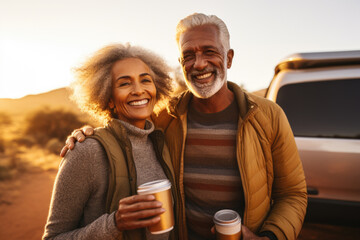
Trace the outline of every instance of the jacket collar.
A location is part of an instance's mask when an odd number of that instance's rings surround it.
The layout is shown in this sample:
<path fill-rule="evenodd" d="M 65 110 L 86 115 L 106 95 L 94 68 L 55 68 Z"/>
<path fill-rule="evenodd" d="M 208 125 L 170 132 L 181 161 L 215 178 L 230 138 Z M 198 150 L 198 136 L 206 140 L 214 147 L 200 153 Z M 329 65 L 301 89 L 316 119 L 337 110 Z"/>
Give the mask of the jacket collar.
<path fill-rule="evenodd" d="M 177 97 L 171 100 L 170 103 L 167 108 L 169 114 L 175 117 L 180 116 L 186 113 L 187 113 L 188 107 L 189 104 L 193 96 L 193 94 L 189 91 L 191 90 L 186 90 Z M 227 84 L 229 89 L 234 93 L 239 109 L 240 117 L 243 119 L 246 115 L 248 113 L 249 109 L 254 103 L 251 97 L 249 97 L 237 84 L 228 81 Z"/>

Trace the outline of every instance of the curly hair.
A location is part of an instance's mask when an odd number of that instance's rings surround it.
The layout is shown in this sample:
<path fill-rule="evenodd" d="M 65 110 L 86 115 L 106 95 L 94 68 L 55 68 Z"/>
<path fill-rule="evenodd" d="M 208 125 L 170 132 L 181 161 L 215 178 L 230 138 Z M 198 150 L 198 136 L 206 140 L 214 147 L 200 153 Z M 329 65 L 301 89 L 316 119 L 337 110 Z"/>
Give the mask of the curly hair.
<path fill-rule="evenodd" d="M 111 73 L 113 65 L 118 61 L 128 58 L 138 58 L 148 65 L 154 74 L 153 78 L 157 93 L 156 97 L 157 101 L 155 108 L 159 110 L 164 104 L 171 96 L 173 88 L 173 80 L 169 74 L 173 71 L 160 56 L 148 50 L 138 46 L 132 46 L 128 44 L 111 44 L 100 49 L 81 66 L 75 69 L 75 80 L 70 86 L 72 93 L 71 98 L 77 103 L 81 110 L 87 112 L 96 119 L 106 123 L 113 117 L 115 117 L 108 105 L 112 92 L 112 75 Z"/>

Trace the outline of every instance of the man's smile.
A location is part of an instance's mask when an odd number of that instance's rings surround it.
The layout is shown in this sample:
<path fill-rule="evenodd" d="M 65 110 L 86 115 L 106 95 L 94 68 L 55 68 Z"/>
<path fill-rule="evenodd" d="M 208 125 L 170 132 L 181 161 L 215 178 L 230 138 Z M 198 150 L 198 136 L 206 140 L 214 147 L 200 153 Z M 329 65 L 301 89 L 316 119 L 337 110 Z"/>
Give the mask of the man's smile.
<path fill-rule="evenodd" d="M 210 77 L 213 73 L 209 72 L 210 73 L 206 73 L 198 75 L 195 76 L 196 79 L 201 80 L 205 79 Z"/>

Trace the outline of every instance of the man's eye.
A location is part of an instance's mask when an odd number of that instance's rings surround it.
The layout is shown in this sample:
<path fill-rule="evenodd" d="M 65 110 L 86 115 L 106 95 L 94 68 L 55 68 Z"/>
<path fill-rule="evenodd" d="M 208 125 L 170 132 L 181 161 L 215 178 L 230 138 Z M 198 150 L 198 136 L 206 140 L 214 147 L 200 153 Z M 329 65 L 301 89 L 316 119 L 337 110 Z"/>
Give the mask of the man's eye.
<path fill-rule="evenodd" d="M 216 53 L 215 51 L 211 50 L 206 50 L 205 53 L 207 55 L 212 55 Z"/>
<path fill-rule="evenodd" d="M 194 55 L 186 55 L 182 57 L 184 58 L 183 59 L 186 61 L 190 60 L 194 58 Z"/>

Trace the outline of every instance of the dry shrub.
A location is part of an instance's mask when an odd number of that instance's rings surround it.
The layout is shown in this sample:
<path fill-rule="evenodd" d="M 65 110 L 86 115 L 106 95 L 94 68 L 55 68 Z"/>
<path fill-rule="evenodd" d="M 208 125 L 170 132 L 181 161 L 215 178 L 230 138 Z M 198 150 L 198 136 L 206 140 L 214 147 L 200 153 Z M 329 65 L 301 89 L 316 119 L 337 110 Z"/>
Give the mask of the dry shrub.
<path fill-rule="evenodd" d="M 35 139 L 31 136 L 25 136 L 27 135 L 19 137 L 13 139 L 12 142 L 15 144 L 20 146 L 24 146 L 29 148 L 34 145 L 36 144 L 36 139 Z"/>
<path fill-rule="evenodd" d="M 2 129 L 8 126 L 12 123 L 11 117 L 7 114 L 3 112 L 0 112 L 0 129 Z M 0 153 L 3 153 L 5 150 L 5 142 L 4 137 L 2 133 L 4 132 L 2 131 L 0 131 Z"/>
<path fill-rule="evenodd" d="M 11 124 L 12 123 L 12 119 L 11 118 L 7 113 L 1 112 L 0 113 L 0 127 L 3 127 Z"/>
<path fill-rule="evenodd" d="M 53 139 L 57 139 L 61 142 L 65 141 L 67 136 L 75 129 L 85 125 L 85 123 L 79 120 L 77 116 L 73 113 L 68 111 L 48 109 L 47 108 L 35 112 L 31 114 L 26 118 L 25 135 L 34 138 L 37 143 L 43 146 L 47 144 L 49 140 Z"/>
<path fill-rule="evenodd" d="M 5 142 L 3 138 L 2 137 L 1 135 L 0 137 L 0 153 L 3 153 L 5 150 Z"/>
<path fill-rule="evenodd" d="M 61 159 L 58 155 L 67 136 L 71 131 L 86 124 L 79 120 L 76 114 L 71 112 L 67 112 L 62 110 L 55 110 L 46 108 L 32 113 L 25 118 L 25 122 L 18 123 L 15 127 L 13 122 L 5 128 L 9 131 L 5 132 L 0 131 L 0 181 L 8 179 L 13 179 L 20 174 L 27 172 L 37 172 L 45 170 L 56 170 Z M 9 135 L 10 127 L 14 127 L 15 134 Z M 8 120 L 1 122 L 4 124 L 9 124 Z"/>
<path fill-rule="evenodd" d="M 0 166 L 0 181 L 7 180 L 7 179 L 11 179 L 13 177 L 14 173 L 13 173 L 14 171 L 8 167 L 6 166 Z"/>
<path fill-rule="evenodd" d="M 0 154 L 0 181 L 2 180 L 9 179 L 13 178 L 17 173 L 22 172 L 25 168 L 26 166 L 22 163 L 20 158 L 18 157 L 18 153 L 22 152 L 8 144 L 7 145 L 4 152 L 5 153 Z"/>
<path fill-rule="evenodd" d="M 60 141 L 56 138 L 53 138 L 49 140 L 46 145 L 45 148 L 52 153 L 56 154 L 60 154 L 59 153 L 64 145 L 64 143 Z"/>

